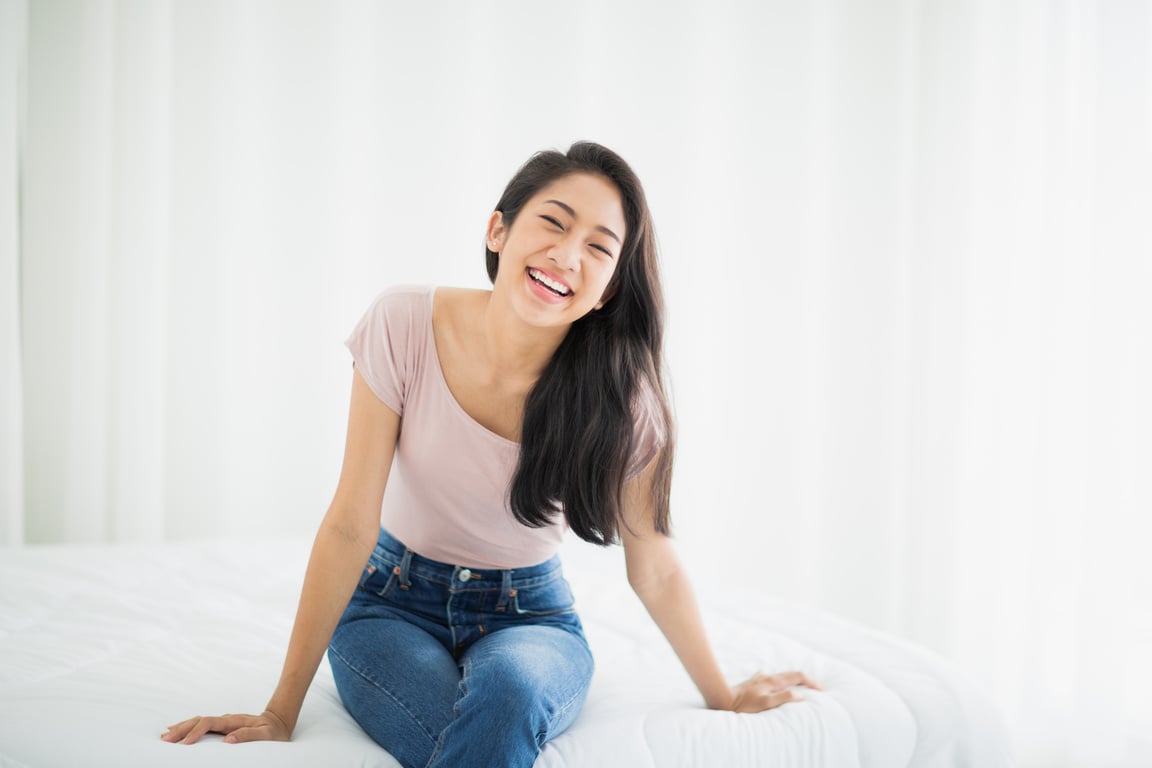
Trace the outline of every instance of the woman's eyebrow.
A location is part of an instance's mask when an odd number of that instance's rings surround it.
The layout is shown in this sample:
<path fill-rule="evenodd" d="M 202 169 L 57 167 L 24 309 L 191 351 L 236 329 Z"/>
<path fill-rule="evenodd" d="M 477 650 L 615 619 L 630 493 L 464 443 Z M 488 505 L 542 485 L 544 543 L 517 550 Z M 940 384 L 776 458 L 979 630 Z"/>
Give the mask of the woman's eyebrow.
<path fill-rule="evenodd" d="M 575 210 L 565 203 L 554 199 L 549 199 L 544 202 L 551 203 L 556 205 L 563 209 L 566 213 L 574 219 L 579 219 Z M 598 225 L 594 228 L 613 238 L 618 244 L 622 244 L 620 238 L 610 229 L 601 225 Z"/>

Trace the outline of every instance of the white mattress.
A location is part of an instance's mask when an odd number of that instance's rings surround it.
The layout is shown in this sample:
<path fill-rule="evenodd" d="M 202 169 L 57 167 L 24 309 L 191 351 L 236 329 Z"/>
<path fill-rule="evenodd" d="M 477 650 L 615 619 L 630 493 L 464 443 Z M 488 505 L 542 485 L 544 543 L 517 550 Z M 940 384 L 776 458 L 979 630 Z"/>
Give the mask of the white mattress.
<path fill-rule="evenodd" d="M 216 735 L 193 747 L 163 743 L 158 736 L 168 724 L 192 715 L 261 710 L 278 678 L 307 554 L 308 542 L 215 542 L 154 547 L 54 547 L 0 550 L 0 766 L 59 767 L 90 766 L 356 766 L 391 767 L 399 764 L 363 734 L 341 706 L 325 660 L 309 693 L 292 742 L 227 745 Z M 574 541 L 562 553 L 597 665 L 587 704 L 572 729 L 546 746 L 536 764 L 540 768 L 605 767 L 769 766 L 847 768 L 999 768 L 1012 765 L 1007 739 L 991 706 L 941 660 L 909 644 L 819 612 L 748 593 L 721 592 L 697 577 L 700 600 L 721 662 L 733 679 L 764 671 L 803 670 L 827 688 L 824 692 L 805 691 L 806 700 L 753 716 L 705 710 L 691 682 L 625 582 L 619 549 L 604 551 Z"/>

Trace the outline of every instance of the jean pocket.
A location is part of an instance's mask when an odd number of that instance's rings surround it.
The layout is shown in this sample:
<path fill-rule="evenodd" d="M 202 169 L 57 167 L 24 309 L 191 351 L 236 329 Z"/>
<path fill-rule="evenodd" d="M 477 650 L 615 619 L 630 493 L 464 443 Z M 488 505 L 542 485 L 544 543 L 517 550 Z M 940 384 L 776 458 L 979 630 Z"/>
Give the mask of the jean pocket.
<path fill-rule="evenodd" d="M 381 559 L 374 553 L 362 573 L 358 587 L 379 597 L 387 597 L 393 590 L 398 580 L 398 576 L 395 571 L 397 566 L 388 563 Z"/>
<path fill-rule="evenodd" d="M 512 591 L 512 607 L 515 614 L 525 616 L 549 616 L 565 614 L 574 612 L 574 597 L 566 580 L 559 578 L 544 584 L 523 588 L 517 588 Z"/>

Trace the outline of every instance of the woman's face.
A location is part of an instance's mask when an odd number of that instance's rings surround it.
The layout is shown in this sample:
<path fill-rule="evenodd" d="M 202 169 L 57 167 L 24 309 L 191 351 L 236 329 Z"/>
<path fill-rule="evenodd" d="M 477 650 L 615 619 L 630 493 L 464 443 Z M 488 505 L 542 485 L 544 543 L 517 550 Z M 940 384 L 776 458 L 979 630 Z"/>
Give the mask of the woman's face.
<path fill-rule="evenodd" d="M 506 226 L 501 212 L 492 213 L 488 230 L 488 248 L 499 254 L 498 270 L 493 293 L 509 302 L 520 317 L 531 325 L 541 327 L 566 326 L 600 306 L 606 299 L 605 292 L 615 271 L 625 236 L 625 222 L 620 194 L 614 184 L 601 176 L 579 173 L 558 179 L 541 190 L 523 206 L 511 226 Z"/>

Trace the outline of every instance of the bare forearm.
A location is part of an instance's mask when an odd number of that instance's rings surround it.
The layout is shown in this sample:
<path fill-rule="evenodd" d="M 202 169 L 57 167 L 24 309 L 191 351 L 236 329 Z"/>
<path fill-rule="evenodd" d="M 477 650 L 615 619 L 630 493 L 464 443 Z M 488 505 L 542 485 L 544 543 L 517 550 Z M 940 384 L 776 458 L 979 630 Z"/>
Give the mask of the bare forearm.
<path fill-rule="evenodd" d="M 366 536 L 357 537 L 326 521 L 317 533 L 307 568 L 298 608 L 280 681 L 266 708 L 282 719 L 290 731 L 294 728 L 307 690 L 314 676 L 333 633 L 375 543 L 373 538 Z"/>
<path fill-rule="evenodd" d="M 657 530 L 651 494 L 652 470 L 646 470 L 628 485 L 624 521 L 632 523 L 621 527 L 629 583 L 669 642 L 710 708 L 744 712 L 758 712 L 803 698 L 794 688 L 803 685 L 817 690 L 819 686 L 800 671 L 767 675 L 760 673 L 731 687 L 721 671 L 707 637 L 691 585 L 668 536 Z"/>
<path fill-rule="evenodd" d="M 717 662 L 705 631 L 693 589 L 683 569 L 677 567 L 654 583 L 636 589 L 638 596 L 673 648 L 681 662 L 701 693 L 708 707 L 714 709 L 732 709 L 734 695 Z"/>

